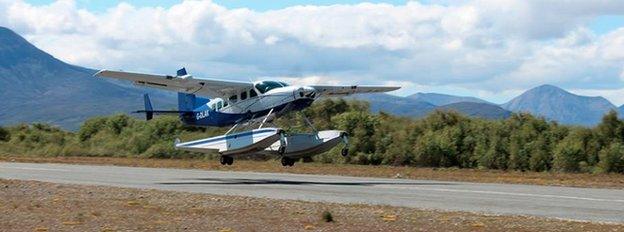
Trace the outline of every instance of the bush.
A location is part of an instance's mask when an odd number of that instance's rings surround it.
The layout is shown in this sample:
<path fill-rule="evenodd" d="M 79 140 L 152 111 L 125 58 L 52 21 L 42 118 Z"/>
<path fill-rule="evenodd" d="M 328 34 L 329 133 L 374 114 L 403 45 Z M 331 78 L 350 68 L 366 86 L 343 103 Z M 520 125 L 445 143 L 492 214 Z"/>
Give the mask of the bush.
<path fill-rule="evenodd" d="M 322 214 L 322 220 L 326 222 L 334 222 L 333 216 L 331 212 L 327 211 L 324 211 Z"/>
<path fill-rule="evenodd" d="M 123 129 L 127 127 L 129 124 L 130 119 L 129 116 L 125 115 L 121 114 L 123 115 L 116 115 L 111 117 L 106 120 L 106 127 L 113 133 L 117 135 L 121 133 Z"/>
<path fill-rule="evenodd" d="M 10 140 L 10 132 L 4 128 L 2 127 L 0 127 L 0 141 L 6 141 Z"/>
<path fill-rule="evenodd" d="M 159 143 L 153 145 L 142 154 L 141 156 L 147 158 L 170 158 L 174 157 L 177 153 L 172 143 Z"/>
<path fill-rule="evenodd" d="M 100 117 L 97 117 L 86 120 L 80 128 L 78 132 L 78 139 L 81 141 L 85 141 L 87 140 L 100 131 L 106 124 L 106 118 Z"/>
<path fill-rule="evenodd" d="M 583 152 L 581 143 L 570 136 L 556 146 L 554 153 L 553 168 L 558 171 L 569 172 L 579 172 L 579 162 L 583 161 L 584 157 L 585 157 Z"/>
<path fill-rule="evenodd" d="M 624 172 L 624 145 L 618 142 L 612 144 L 608 147 L 600 151 L 599 155 L 600 161 L 598 165 L 603 172 L 620 172 L 620 173 Z"/>
<path fill-rule="evenodd" d="M 532 144 L 532 148 L 530 152 L 531 155 L 529 159 L 529 169 L 532 171 L 546 171 L 550 169 L 552 161 L 551 160 L 552 155 L 549 153 L 549 149 L 546 142 L 544 138 L 539 138 L 536 142 Z"/>

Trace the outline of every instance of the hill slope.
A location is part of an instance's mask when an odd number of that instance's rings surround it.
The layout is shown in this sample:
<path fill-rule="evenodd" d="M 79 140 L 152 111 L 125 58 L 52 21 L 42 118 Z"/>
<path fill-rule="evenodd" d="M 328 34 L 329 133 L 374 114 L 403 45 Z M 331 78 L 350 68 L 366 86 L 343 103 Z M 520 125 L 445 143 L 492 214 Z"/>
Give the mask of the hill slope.
<path fill-rule="evenodd" d="M 513 113 L 498 106 L 487 103 L 467 102 L 458 102 L 438 107 L 437 109 L 446 110 L 453 110 L 468 116 L 487 119 L 503 119 L 508 118 Z"/>
<path fill-rule="evenodd" d="M 361 100 L 369 102 L 371 112 L 377 112 L 381 111 L 395 115 L 401 116 L 412 117 L 423 117 L 436 108 L 436 106 L 432 104 L 426 102 L 411 100 L 407 98 L 395 96 L 387 94 L 381 93 L 377 93 L 373 94 L 363 94 L 350 97 L 347 97 L 347 99 L 352 99 Z"/>
<path fill-rule="evenodd" d="M 423 117 L 435 110 L 451 110 L 473 117 L 489 119 L 503 119 L 510 116 L 511 112 L 489 103 L 465 102 L 457 102 L 441 106 L 437 106 L 428 102 L 410 99 L 409 97 L 400 97 L 387 94 L 372 94 L 358 95 L 350 98 L 369 102 L 372 113 L 382 111 L 395 115 L 418 118 Z"/>
<path fill-rule="evenodd" d="M 432 93 L 417 93 L 406 97 L 418 101 L 428 102 L 429 103 L 437 106 L 441 106 L 455 103 L 464 102 L 484 103 L 493 104 L 478 98 L 473 97 L 457 96 L 444 94 Z"/>
<path fill-rule="evenodd" d="M 612 109 L 616 109 L 615 106 L 603 97 L 591 97 L 576 95 L 554 86 L 550 85 L 543 85 L 527 91 L 519 96 L 502 105 L 503 108 L 514 112 L 528 112 L 535 115 L 543 116 L 549 119 L 554 120 L 566 124 L 572 124 L 590 126 L 598 124 L 605 113 Z"/>
<path fill-rule="evenodd" d="M 144 90 L 92 77 L 95 71 L 65 63 L 40 50 L 12 31 L 6 28 L 0 27 L 0 98 L 4 100 L 0 101 L 0 125 L 8 125 L 23 122 L 45 122 L 71 129 L 77 128 L 86 118 L 99 115 L 105 115 L 120 112 L 125 113 L 142 108 L 142 94 L 147 91 L 155 95 L 155 104 L 170 108 L 175 101 L 172 95 L 159 94 L 149 90 Z"/>

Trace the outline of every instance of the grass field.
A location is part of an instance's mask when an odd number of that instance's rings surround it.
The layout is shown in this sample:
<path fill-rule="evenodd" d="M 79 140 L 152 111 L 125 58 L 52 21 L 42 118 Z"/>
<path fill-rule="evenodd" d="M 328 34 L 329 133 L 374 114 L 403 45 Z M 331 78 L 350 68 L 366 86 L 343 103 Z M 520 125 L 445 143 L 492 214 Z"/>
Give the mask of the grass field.
<path fill-rule="evenodd" d="M 501 216 L 459 212 L 449 212 L 395 207 L 322 203 L 202 194 L 95 186 L 58 184 L 30 181 L 0 180 L 0 228 L 4 231 L 211 231 L 624 231 L 624 225 L 580 222 L 521 216 Z M 323 215 L 325 211 L 332 215 L 334 222 L 325 222 Z"/>
<path fill-rule="evenodd" d="M 128 166 L 156 167 L 215 170 L 234 171 L 281 172 L 308 174 L 341 175 L 352 176 L 400 178 L 458 181 L 496 183 L 528 184 L 585 187 L 610 188 L 624 189 L 624 175 L 620 174 L 559 173 L 553 172 L 526 172 L 512 171 L 508 172 L 493 170 L 422 168 L 386 166 L 372 166 L 337 164 L 305 163 L 298 163 L 291 167 L 282 167 L 277 160 L 263 161 L 236 160 L 233 166 L 221 166 L 217 160 L 183 159 L 150 159 L 128 158 L 80 157 L 34 157 L 12 156 L 0 156 L 0 160 L 19 162 L 40 162 L 82 164 L 94 164 Z"/>

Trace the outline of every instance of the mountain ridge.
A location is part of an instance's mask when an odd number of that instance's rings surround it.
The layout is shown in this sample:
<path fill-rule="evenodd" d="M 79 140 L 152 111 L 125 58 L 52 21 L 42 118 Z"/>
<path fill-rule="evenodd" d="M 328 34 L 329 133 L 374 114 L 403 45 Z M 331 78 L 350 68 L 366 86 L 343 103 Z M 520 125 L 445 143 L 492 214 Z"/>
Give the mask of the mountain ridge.
<path fill-rule="evenodd" d="M 435 93 L 426 93 L 418 92 L 418 93 L 410 95 L 405 98 L 407 98 L 415 100 L 427 102 L 434 105 L 439 106 L 447 105 L 455 103 L 465 102 L 484 103 L 491 104 L 495 104 L 475 97 L 465 96 L 458 96 L 445 94 Z"/>
<path fill-rule="evenodd" d="M 155 102 L 160 105 L 172 105 L 166 102 L 176 102 L 170 96 L 151 90 L 141 89 L 127 85 L 116 84 L 108 80 L 93 77 L 94 70 L 65 63 L 37 48 L 16 33 L 7 28 L 0 27 L 0 98 L 5 99 L 0 104 L 0 124 L 6 125 L 19 123 L 42 122 L 49 123 L 70 129 L 76 129 L 85 120 L 90 117 L 118 113 L 126 113 L 142 108 L 142 93 L 150 93 L 156 95 Z"/>
<path fill-rule="evenodd" d="M 525 112 L 544 117 L 565 124 L 571 124 L 588 126 L 592 126 L 600 122 L 603 115 L 612 109 L 617 109 L 617 107 L 603 97 L 593 97 L 577 95 L 555 86 L 551 85 L 541 85 L 526 91 L 508 102 L 501 105 L 502 108 L 514 112 Z"/>
<path fill-rule="evenodd" d="M 418 118 L 423 117 L 436 110 L 455 111 L 471 117 L 490 119 L 503 119 L 509 117 L 512 113 L 497 105 L 487 102 L 456 102 L 439 106 L 428 102 L 418 100 L 414 100 L 407 97 L 400 97 L 383 93 L 378 93 L 349 97 L 349 99 L 361 100 L 369 102 L 371 112 L 379 112 L 381 111 L 393 114 L 399 116 L 405 116 Z"/>

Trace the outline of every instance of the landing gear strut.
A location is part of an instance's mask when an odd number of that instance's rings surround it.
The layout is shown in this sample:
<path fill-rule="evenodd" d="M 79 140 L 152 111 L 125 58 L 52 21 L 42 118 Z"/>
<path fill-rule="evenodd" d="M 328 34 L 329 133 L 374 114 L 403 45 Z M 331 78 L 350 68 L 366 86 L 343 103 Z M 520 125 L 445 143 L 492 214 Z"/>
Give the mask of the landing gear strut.
<path fill-rule="evenodd" d="M 346 157 L 349 153 L 348 147 L 347 149 L 346 147 L 341 150 L 341 155 L 344 157 Z"/>
<path fill-rule="evenodd" d="M 220 163 L 223 165 L 232 165 L 234 160 L 233 157 L 227 156 L 221 156 L 220 159 Z"/>
<path fill-rule="evenodd" d="M 341 151 L 341 155 L 344 157 L 348 156 L 349 152 L 348 146 L 349 147 L 348 139 L 348 135 L 346 132 L 341 135 L 344 144 L 344 148 Z"/>
<path fill-rule="evenodd" d="M 281 162 L 283 166 L 293 166 L 296 160 L 291 158 L 286 157 L 282 157 Z"/>

